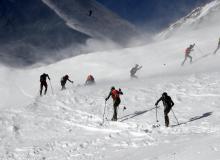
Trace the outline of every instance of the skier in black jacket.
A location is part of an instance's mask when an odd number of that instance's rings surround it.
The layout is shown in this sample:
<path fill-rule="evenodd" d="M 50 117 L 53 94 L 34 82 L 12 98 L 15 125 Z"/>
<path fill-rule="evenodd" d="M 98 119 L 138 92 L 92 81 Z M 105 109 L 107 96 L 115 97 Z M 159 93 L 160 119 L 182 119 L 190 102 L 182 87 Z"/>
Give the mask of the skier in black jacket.
<path fill-rule="evenodd" d="M 45 87 L 45 91 L 44 93 L 46 96 L 48 86 L 46 81 L 47 77 L 50 81 L 50 78 L 48 74 L 44 73 L 40 76 L 40 96 L 42 96 L 42 91 L 44 86 Z"/>
<path fill-rule="evenodd" d="M 67 81 L 71 82 L 72 83 L 74 82 L 70 80 L 68 75 L 66 75 L 62 77 L 61 80 L 61 88 L 62 86 L 61 90 L 62 90 L 66 89 L 65 85 Z"/>
<path fill-rule="evenodd" d="M 169 127 L 169 119 L 168 114 L 174 105 L 174 103 L 171 98 L 165 91 L 162 95 L 162 96 L 155 104 L 156 108 L 158 104 L 161 100 L 163 102 L 164 108 L 165 125 L 167 127 Z"/>

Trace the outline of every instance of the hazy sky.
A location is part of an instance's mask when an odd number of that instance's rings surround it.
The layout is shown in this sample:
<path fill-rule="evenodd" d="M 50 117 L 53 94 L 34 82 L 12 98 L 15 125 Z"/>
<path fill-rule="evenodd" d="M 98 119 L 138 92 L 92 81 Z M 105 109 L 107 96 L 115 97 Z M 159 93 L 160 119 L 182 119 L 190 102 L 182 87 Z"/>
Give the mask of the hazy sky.
<path fill-rule="evenodd" d="M 188 13 L 193 9 L 198 6 L 202 5 L 212 0 L 96 0 L 101 3 L 118 14 L 122 17 L 142 27 L 154 30 L 154 29 L 158 30 L 168 26 L 171 23 L 182 17 Z"/>

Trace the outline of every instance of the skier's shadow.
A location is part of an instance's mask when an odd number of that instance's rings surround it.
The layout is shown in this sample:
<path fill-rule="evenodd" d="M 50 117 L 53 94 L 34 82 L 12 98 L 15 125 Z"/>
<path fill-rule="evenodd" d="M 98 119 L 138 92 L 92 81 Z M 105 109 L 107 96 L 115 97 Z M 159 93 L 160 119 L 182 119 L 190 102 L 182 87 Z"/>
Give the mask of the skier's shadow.
<path fill-rule="evenodd" d="M 147 112 L 154 110 L 156 107 L 146 110 L 142 111 L 137 111 L 131 114 L 129 114 L 120 118 L 119 117 L 120 122 L 127 121 L 125 120 L 131 119 L 138 116 L 146 113 Z"/>
<path fill-rule="evenodd" d="M 188 121 L 180 123 L 176 125 L 172 125 L 172 127 L 173 127 L 185 124 L 198 120 L 204 118 L 211 116 L 213 112 L 206 112 L 208 113 L 204 113 L 203 115 L 190 118 Z"/>

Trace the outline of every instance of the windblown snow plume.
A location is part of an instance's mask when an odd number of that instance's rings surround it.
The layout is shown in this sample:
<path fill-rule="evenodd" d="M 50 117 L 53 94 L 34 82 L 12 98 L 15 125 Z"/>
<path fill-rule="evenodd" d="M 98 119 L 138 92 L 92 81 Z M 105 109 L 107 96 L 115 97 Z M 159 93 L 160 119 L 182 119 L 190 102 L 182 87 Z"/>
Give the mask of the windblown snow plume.
<path fill-rule="evenodd" d="M 121 18 L 98 3 L 93 0 L 72 0 L 58 1 L 54 0 L 17 1 L 0 0 L 0 57 L 1 55 L 0 63 L 3 63 L 7 65 L 16 67 L 18 66 L 38 64 L 50 64 L 56 61 L 82 54 L 89 53 L 100 50 L 113 49 L 119 47 L 123 47 L 127 46 L 131 39 L 139 35 L 134 26 Z M 98 46 L 92 46 L 95 42 Z M 90 16 L 90 11 L 92 12 Z"/>
<path fill-rule="evenodd" d="M 103 6 L 94 0 L 88 0 L 84 1 L 80 0 L 67 0 L 63 1 L 57 0 L 43 0 L 44 4 L 45 3 L 53 10 L 63 19 L 64 19 L 68 26 L 78 31 L 88 35 L 94 38 L 103 39 L 109 39 L 121 44 L 127 44 L 132 37 L 138 37 L 139 33 L 135 27 L 127 21 L 124 20 Z"/>
<path fill-rule="evenodd" d="M 171 24 L 169 28 L 165 30 L 156 36 L 156 39 L 166 39 L 179 34 L 182 32 L 184 32 L 196 30 L 206 27 L 210 27 L 219 25 L 220 23 L 219 19 L 220 15 L 220 0 L 215 0 L 211 2 L 204 6 L 199 7 L 195 9 L 190 13 L 186 16 L 182 18 L 173 24 Z"/>

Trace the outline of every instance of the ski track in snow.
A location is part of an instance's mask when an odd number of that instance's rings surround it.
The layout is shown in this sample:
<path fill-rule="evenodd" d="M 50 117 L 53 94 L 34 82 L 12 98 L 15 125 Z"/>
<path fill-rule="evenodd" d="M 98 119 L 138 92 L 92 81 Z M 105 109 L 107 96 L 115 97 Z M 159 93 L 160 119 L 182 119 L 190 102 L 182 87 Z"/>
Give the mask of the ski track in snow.
<path fill-rule="evenodd" d="M 106 121 L 101 127 L 103 108 L 103 95 L 107 95 L 106 90 L 102 89 L 98 86 L 92 86 L 89 90 L 85 87 L 80 87 L 63 91 L 59 91 L 54 95 L 49 95 L 42 98 L 38 97 L 33 100 L 32 104 L 15 110 L 7 110 L 1 111 L 0 117 L 1 123 L 1 159 L 40 159 L 38 160 L 48 159 L 111 159 L 111 153 L 118 152 L 123 152 L 126 150 L 151 147 L 156 148 L 160 145 L 169 144 L 173 144 L 197 139 L 201 135 L 219 138 L 220 134 L 219 130 L 220 128 L 219 122 L 220 112 L 213 112 L 218 110 L 219 106 L 220 85 L 219 74 L 217 73 L 210 75 L 206 74 L 192 75 L 181 80 L 177 79 L 166 81 L 153 85 L 153 81 L 149 81 L 145 88 L 141 87 L 144 82 L 140 81 L 138 86 L 134 88 L 124 88 L 131 85 L 136 82 L 126 82 L 126 84 L 121 84 L 124 89 L 125 94 L 122 98 L 122 102 L 121 106 L 126 106 L 128 110 L 122 111 L 123 107 L 119 108 L 119 122 Z M 176 121 L 170 112 L 171 124 L 173 127 L 166 129 L 163 125 L 163 110 L 161 106 L 159 109 L 159 119 L 161 127 L 153 129 L 152 125 L 154 122 L 155 111 L 153 105 L 160 94 L 162 89 L 167 91 L 174 98 L 175 104 L 174 110 L 180 122 L 180 126 L 176 126 Z M 110 119 L 112 115 L 111 101 L 107 102 L 107 118 Z M 218 152 L 220 148 L 219 144 L 211 146 L 213 152 Z M 168 138 L 172 135 L 177 138 Z M 191 135 L 192 139 L 186 135 Z M 94 88 L 97 92 L 93 93 Z"/>

